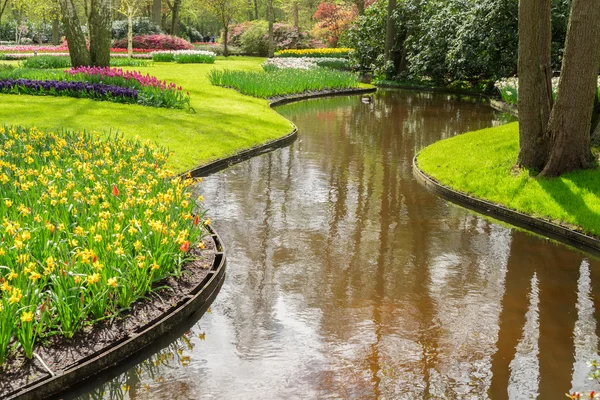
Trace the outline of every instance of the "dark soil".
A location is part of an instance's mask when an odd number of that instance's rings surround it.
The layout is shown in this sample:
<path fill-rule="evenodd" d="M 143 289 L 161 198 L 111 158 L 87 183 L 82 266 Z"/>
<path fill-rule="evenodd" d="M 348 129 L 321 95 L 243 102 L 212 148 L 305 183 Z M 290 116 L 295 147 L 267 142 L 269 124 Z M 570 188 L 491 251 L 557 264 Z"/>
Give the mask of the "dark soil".
<path fill-rule="evenodd" d="M 149 294 L 147 298 L 137 301 L 117 319 L 103 321 L 86 327 L 69 340 L 59 335 L 49 337 L 47 341 L 33 350 L 56 375 L 96 356 L 112 344 L 128 339 L 132 335 L 145 329 L 197 288 L 210 271 L 217 252 L 216 245 L 211 236 L 207 236 L 204 240 L 206 247 L 203 251 L 195 248 L 191 252 L 197 259 L 183 267 L 181 276 L 167 278 L 157 283 L 155 287 L 165 287 Z M 16 391 L 52 376 L 35 357 L 31 361 L 21 355 L 7 361 L 0 371 L 0 399 Z"/>

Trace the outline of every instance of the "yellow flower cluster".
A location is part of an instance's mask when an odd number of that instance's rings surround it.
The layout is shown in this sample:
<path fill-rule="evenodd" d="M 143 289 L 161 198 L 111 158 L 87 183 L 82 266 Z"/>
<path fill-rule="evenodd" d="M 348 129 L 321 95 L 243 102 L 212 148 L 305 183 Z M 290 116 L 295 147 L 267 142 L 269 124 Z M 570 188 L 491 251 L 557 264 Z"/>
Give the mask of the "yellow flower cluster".
<path fill-rule="evenodd" d="M 349 48 L 318 48 L 316 49 L 296 49 L 282 50 L 275 53 L 275 57 L 347 57 L 348 55 L 353 49 Z"/>
<path fill-rule="evenodd" d="M 192 198 L 194 179 L 172 179 L 173 173 L 167 167 L 168 152 L 151 144 L 114 136 L 105 140 L 92 133 L 51 133 L 32 128 L 0 128 L 0 262 L 0 324 L 12 327 L 8 330 L 0 330 L 0 366 L 4 360 L 6 344 L 12 340 L 18 340 L 28 349 L 27 332 L 61 332 L 69 338 L 86 321 L 104 318 L 117 312 L 148 292 L 154 282 L 178 271 L 190 256 L 184 243 L 200 243 L 205 231 L 204 210 Z M 32 329 L 23 324 L 30 322 L 37 328 Z"/>

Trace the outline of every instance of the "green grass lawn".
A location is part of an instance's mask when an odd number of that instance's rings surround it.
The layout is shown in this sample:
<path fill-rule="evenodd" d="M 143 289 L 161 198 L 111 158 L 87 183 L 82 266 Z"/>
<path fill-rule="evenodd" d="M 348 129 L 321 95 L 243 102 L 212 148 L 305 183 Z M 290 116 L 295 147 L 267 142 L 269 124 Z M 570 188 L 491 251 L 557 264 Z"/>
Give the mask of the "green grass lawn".
<path fill-rule="evenodd" d="M 600 169 L 582 171 L 566 174 L 559 178 L 548 179 L 533 177 L 526 171 L 516 170 L 515 165 L 518 153 L 518 122 L 501 126 L 468 133 L 435 143 L 422 151 L 418 157 L 419 167 L 427 174 L 441 183 L 454 189 L 507 207 L 511 209 L 578 228 L 586 233 L 600 237 Z"/>
<path fill-rule="evenodd" d="M 156 63 L 150 67 L 128 68 L 153 75 L 177 84 L 191 94 L 191 105 L 197 112 L 193 113 L 181 110 L 165 109 L 73 98 L 7 95 L 0 95 L 0 124 L 34 126 L 42 129 L 57 130 L 63 129 L 95 131 L 103 133 L 117 131 L 130 138 L 138 136 L 142 139 L 148 139 L 172 151 L 171 166 L 179 172 L 266 142 L 286 135 L 292 128 L 291 123 L 270 108 L 268 101 L 242 95 L 235 91 L 211 85 L 206 76 L 211 69 L 235 69 L 251 71 L 261 71 L 262 58 L 236 57 L 225 58 L 219 57 L 215 64 L 190 64 Z"/>

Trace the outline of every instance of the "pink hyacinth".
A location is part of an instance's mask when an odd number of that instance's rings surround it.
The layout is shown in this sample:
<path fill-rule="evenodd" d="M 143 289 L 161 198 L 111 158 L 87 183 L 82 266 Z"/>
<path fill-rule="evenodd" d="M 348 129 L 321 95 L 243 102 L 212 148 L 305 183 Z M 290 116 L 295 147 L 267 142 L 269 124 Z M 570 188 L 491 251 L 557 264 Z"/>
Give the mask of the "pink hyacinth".
<path fill-rule="evenodd" d="M 175 84 L 160 80 L 157 78 L 148 74 L 144 75 L 137 71 L 124 71 L 120 68 L 100 67 L 92 67 L 82 66 L 65 71 L 72 75 L 82 74 L 89 75 L 95 75 L 112 78 L 117 77 L 129 80 L 135 80 L 140 83 L 142 87 L 155 87 L 164 90 L 168 89 L 171 90 L 182 90 L 182 87 L 177 88 Z"/>

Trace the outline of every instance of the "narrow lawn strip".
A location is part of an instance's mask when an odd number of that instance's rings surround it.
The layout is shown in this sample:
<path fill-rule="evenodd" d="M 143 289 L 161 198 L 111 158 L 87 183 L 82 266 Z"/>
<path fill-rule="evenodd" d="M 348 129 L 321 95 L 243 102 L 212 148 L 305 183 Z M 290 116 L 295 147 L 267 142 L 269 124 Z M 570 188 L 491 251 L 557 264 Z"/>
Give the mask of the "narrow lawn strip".
<path fill-rule="evenodd" d="M 518 151 L 518 122 L 502 126 L 468 133 L 435 143 L 422 151 L 418 157 L 418 164 L 421 170 L 444 185 L 472 196 L 500 204 L 508 208 L 558 223 L 563 223 L 600 238 L 600 169 L 582 171 L 566 174 L 559 178 L 549 179 L 534 177 L 526 170 L 519 170 L 515 167 Z"/>

